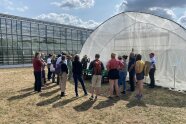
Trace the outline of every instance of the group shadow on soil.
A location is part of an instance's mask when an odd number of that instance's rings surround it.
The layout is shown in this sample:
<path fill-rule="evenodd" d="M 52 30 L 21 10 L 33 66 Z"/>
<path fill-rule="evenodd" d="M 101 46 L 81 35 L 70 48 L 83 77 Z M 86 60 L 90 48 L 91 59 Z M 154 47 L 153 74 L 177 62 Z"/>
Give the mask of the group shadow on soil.
<path fill-rule="evenodd" d="M 120 100 L 127 101 L 126 107 L 130 108 L 136 106 L 147 107 L 147 104 L 152 105 L 167 107 L 172 107 L 179 108 L 186 107 L 186 94 L 169 90 L 164 88 L 158 87 L 157 87 L 153 89 L 149 89 L 146 85 L 144 88 L 144 96 L 142 101 L 139 101 L 135 99 L 135 92 L 128 92 L 124 95 L 120 95 L 120 98 L 108 99 L 104 101 L 96 101 L 100 103 L 97 104 L 99 105 L 94 106 L 93 109 L 99 109 L 106 108 L 112 106 L 118 102 Z M 61 99 L 60 101 L 60 96 L 58 95 L 53 95 L 59 91 L 59 88 L 55 88 L 55 89 L 51 91 L 47 91 L 57 86 L 56 84 L 51 84 L 43 88 L 46 92 L 40 93 L 41 98 L 42 97 L 48 97 L 53 96 L 52 98 L 48 98 L 36 104 L 38 106 L 45 106 L 54 103 L 52 106 L 55 108 L 60 107 L 62 107 L 80 98 L 82 97 L 73 97 L 69 99 Z M 19 91 L 22 94 L 8 98 L 9 101 L 18 100 L 34 95 L 33 88 L 29 87 L 31 88 L 26 88 Z M 87 100 L 82 103 L 81 104 L 74 107 L 75 110 L 79 112 L 82 111 L 86 111 L 92 107 L 95 102 L 95 101 L 90 101 L 87 97 Z M 108 97 L 108 91 L 109 85 L 107 84 L 103 84 L 102 86 L 100 95 L 103 97 Z M 86 85 L 89 92 L 90 91 L 91 83 L 90 83 L 86 81 Z M 59 99 L 59 102 L 55 103 L 54 102 L 58 101 Z M 73 84 L 74 85 L 75 84 L 71 82 L 71 84 Z"/>
<path fill-rule="evenodd" d="M 145 85 L 144 88 L 144 96 L 142 100 L 140 101 L 135 99 L 136 92 L 132 92 L 128 91 L 125 95 L 121 94 L 120 97 L 121 98 L 117 100 L 110 99 L 112 100 L 108 99 L 106 101 L 102 101 L 95 107 L 93 108 L 97 109 L 106 108 L 108 105 L 108 107 L 114 105 L 117 101 L 121 100 L 128 101 L 127 105 L 125 105 L 129 108 L 137 106 L 146 107 L 147 107 L 147 104 L 152 105 L 160 106 L 165 107 L 170 107 L 179 108 L 186 107 L 186 94 L 174 91 L 170 91 L 169 89 L 161 87 L 157 87 L 153 89 L 147 87 L 149 86 Z M 108 92 L 109 84 L 107 83 L 103 83 L 101 89 L 101 96 L 106 97 L 108 97 Z M 90 81 L 86 81 L 86 85 L 90 90 L 91 85 Z M 71 83 L 73 84 L 72 81 Z M 80 86 L 79 88 L 81 88 Z"/>

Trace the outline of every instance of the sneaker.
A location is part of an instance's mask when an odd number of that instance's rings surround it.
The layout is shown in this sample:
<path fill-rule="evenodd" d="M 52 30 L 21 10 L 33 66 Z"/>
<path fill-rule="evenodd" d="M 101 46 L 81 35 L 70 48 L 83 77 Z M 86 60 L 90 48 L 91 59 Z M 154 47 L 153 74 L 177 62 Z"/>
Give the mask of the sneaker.
<path fill-rule="evenodd" d="M 87 92 L 85 95 L 84 93 L 84 96 L 88 96 Z"/>
<path fill-rule="evenodd" d="M 141 100 L 143 96 L 142 94 L 140 95 L 139 96 L 138 100 Z"/>
<path fill-rule="evenodd" d="M 89 99 L 89 100 L 93 100 L 94 98 L 92 95 Z"/>
<path fill-rule="evenodd" d="M 126 91 L 123 91 L 120 93 L 125 94 L 126 94 Z"/>
<path fill-rule="evenodd" d="M 111 96 L 107 97 L 110 99 L 113 99 L 113 97 Z"/>
<path fill-rule="evenodd" d="M 142 93 L 140 96 L 138 93 L 135 97 L 138 99 L 136 100 L 141 100 L 143 96 Z"/>
<path fill-rule="evenodd" d="M 97 96 L 96 95 L 94 100 L 97 100 Z"/>
<path fill-rule="evenodd" d="M 64 97 L 65 95 L 64 91 L 63 93 L 62 91 L 60 97 Z"/>

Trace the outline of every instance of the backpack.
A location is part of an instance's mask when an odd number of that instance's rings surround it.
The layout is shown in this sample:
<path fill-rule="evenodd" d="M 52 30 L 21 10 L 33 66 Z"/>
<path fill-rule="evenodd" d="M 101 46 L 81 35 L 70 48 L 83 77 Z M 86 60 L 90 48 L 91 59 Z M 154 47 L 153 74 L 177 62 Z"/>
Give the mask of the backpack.
<path fill-rule="evenodd" d="M 56 74 L 60 74 L 61 70 L 61 63 L 60 63 L 56 65 L 55 72 Z"/>
<path fill-rule="evenodd" d="M 101 61 L 98 60 L 94 61 L 94 63 L 93 70 L 95 75 L 99 75 L 103 72 L 102 71 Z"/>

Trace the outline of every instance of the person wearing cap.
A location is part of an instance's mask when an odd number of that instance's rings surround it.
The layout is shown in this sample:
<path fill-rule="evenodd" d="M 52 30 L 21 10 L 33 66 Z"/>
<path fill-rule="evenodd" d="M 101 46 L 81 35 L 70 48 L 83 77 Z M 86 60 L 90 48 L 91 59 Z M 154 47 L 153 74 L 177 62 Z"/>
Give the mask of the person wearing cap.
<path fill-rule="evenodd" d="M 150 73 L 149 71 L 150 83 L 149 88 L 154 88 L 155 86 L 155 80 L 154 76 L 156 68 L 155 64 L 156 64 L 155 54 L 154 53 L 150 53 L 149 55 L 150 59 Z"/>

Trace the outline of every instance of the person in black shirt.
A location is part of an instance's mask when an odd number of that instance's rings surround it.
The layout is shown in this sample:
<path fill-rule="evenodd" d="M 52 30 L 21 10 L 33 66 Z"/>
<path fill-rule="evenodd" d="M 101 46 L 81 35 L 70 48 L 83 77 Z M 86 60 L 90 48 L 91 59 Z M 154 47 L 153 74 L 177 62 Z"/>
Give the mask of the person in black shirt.
<path fill-rule="evenodd" d="M 131 53 L 130 55 L 128 67 L 129 77 L 130 87 L 130 91 L 133 91 L 131 92 L 135 91 L 135 57 L 134 53 Z"/>
<path fill-rule="evenodd" d="M 82 72 L 83 70 L 81 62 L 79 61 L 79 57 L 80 56 L 76 55 L 72 64 L 72 69 L 74 82 L 75 84 L 75 89 L 76 97 L 78 97 L 78 82 L 79 80 L 81 84 L 84 91 L 84 94 L 85 96 L 88 95 L 85 87 L 84 82 L 82 78 Z"/>

